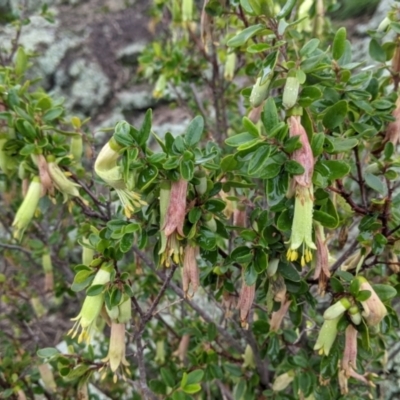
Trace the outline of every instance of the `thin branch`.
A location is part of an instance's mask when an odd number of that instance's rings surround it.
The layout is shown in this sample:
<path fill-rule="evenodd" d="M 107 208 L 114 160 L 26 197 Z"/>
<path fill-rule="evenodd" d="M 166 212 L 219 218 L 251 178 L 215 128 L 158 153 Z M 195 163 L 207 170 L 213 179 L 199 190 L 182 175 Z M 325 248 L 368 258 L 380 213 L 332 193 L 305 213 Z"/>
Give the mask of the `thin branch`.
<path fill-rule="evenodd" d="M 359 243 L 356 239 L 350 246 L 336 261 L 332 266 L 330 269 L 330 270 L 332 273 L 336 271 L 339 267 L 340 268 L 343 263 L 354 251 L 359 244 Z"/>
<path fill-rule="evenodd" d="M 170 281 L 168 285 L 180 298 L 184 299 L 187 304 L 195 311 L 206 321 L 209 323 L 215 323 L 212 317 L 211 317 L 199 306 L 194 302 L 186 298 L 182 289 L 177 285 L 174 282 Z M 138 256 L 147 266 L 149 268 L 158 275 L 160 279 L 165 280 L 167 279 L 165 275 L 162 271 L 158 271 L 155 267 L 152 261 L 135 246 L 134 245 L 133 250 Z M 243 353 L 243 349 L 242 345 L 225 330 L 225 329 L 218 325 L 216 327 L 221 336 L 236 350 L 242 354 Z"/>
<path fill-rule="evenodd" d="M 358 178 L 358 182 L 360 189 L 361 197 L 365 210 L 367 207 L 367 199 L 365 191 L 364 181 L 361 168 L 361 164 L 359 155 L 358 148 L 354 148 L 354 152 L 356 160 L 356 165 Z"/>

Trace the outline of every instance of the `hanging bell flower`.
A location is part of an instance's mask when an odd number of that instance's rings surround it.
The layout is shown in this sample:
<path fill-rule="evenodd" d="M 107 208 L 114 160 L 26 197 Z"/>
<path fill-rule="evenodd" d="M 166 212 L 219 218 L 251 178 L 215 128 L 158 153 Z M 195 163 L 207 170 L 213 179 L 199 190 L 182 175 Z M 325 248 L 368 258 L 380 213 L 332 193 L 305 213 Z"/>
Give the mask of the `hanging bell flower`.
<path fill-rule="evenodd" d="M 85 200 L 80 196 L 79 189 L 81 186 L 67 178 L 68 173 L 63 171 L 58 165 L 52 155 L 47 157 L 48 166 L 48 170 L 54 185 L 60 193 L 62 193 L 65 203 L 72 197 L 76 197 L 81 199 L 85 204 L 87 204 L 86 200 Z"/>
<path fill-rule="evenodd" d="M 167 182 L 161 183 L 160 194 L 160 223 L 161 245 L 159 253 L 161 255 L 160 264 L 169 267 L 172 263 L 181 264 L 183 260 L 183 249 L 179 242 L 184 237 L 183 228 L 186 213 L 187 181 L 182 179 L 171 183 Z"/>
<path fill-rule="evenodd" d="M 42 194 L 42 185 L 40 181 L 39 177 L 34 177 L 31 181 L 27 192 L 25 197 L 16 214 L 14 220 L 12 224 L 13 230 L 13 237 L 19 241 L 21 241 L 25 230 L 33 218 L 41 196 Z"/>
<path fill-rule="evenodd" d="M 139 210 L 146 204 L 136 192 L 129 190 L 123 178 L 122 168 L 116 163 L 120 156 L 121 145 L 120 147 L 113 137 L 103 147 L 97 157 L 94 165 L 94 169 L 97 175 L 108 185 L 115 190 L 124 208 L 124 213 L 127 218 L 131 218 L 132 214 Z"/>
<path fill-rule="evenodd" d="M 199 271 L 197 263 L 197 258 L 199 254 L 199 247 L 197 246 L 187 245 L 185 248 L 184 255 L 182 275 L 182 285 L 184 293 L 186 298 L 192 298 L 196 292 L 200 284 Z M 189 293 L 189 287 L 191 287 L 191 293 Z"/>
<path fill-rule="evenodd" d="M 314 349 L 318 351 L 320 355 L 328 356 L 335 340 L 337 335 L 337 325 L 341 317 L 341 316 L 333 319 L 325 320 L 320 330 Z"/>
<path fill-rule="evenodd" d="M 241 324 L 243 328 L 248 329 L 248 317 L 254 300 L 255 294 L 255 284 L 248 286 L 243 279 L 243 281 L 239 299 L 237 307 L 240 312 L 240 316 Z"/>
<path fill-rule="evenodd" d="M 295 203 L 294 214 L 291 237 L 289 243 L 289 248 L 287 252 L 287 259 L 290 261 L 296 261 L 299 257 L 299 249 L 302 248 L 301 265 L 304 266 L 312 260 L 312 250 L 316 250 L 316 246 L 312 239 L 313 213 L 313 201 L 314 203 L 313 192 L 312 179 L 314 168 L 314 159 L 306 131 L 302 125 L 299 116 L 291 116 L 289 119 L 289 131 L 290 137 L 294 137 L 299 136 L 302 147 L 293 152 L 291 158 L 300 164 L 305 169 L 302 174 L 294 176 L 292 185 L 295 196 Z"/>
<path fill-rule="evenodd" d="M 85 342 L 90 343 L 95 327 L 97 317 L 100 315 L 104 302 L 104 294 L 101 293 L 94 296 L 86 296 L 80 312 L 77 317 L 70 320 L 76 321 L 72 329 L 67 333 L 73 338 L 77 335 L 80 329 L 82 330 L 78 338 L 78 343 Z M 103 266 L 97 272 L 92 282 L 91 286 L 98 285 L 106 285 L 110 280 L 110 271 L 107 267 Z"/>
<path fill-rule="evenodd" d="M 368 326 L 373 327 L 377 327 L 382 320 L 387 314 L 387 310 L 385 306 L 380 299 L 368 281 L 364 277 L 358 276 L 356 278 L 360 283 L 360 290 L 366 290 L 372 292 L 369 298 L 361 302 L 362 306 L 364 310 L 362 314 Z"/>

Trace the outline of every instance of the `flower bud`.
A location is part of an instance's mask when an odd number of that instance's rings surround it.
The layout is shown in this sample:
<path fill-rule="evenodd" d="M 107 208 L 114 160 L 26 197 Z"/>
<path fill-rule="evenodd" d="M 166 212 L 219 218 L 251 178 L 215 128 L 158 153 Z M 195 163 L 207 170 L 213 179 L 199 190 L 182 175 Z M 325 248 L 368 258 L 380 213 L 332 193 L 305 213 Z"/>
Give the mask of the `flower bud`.
<path fill-rule="evenodd" d="M 229 52 L 227 56 L 225 63 L 224 72 L 224 78 L 228 81 L 232 81 L 234 77 L 237 57 L 235 52 Z"/>
<path fill-rule="evenodd" d="M 347 311 L 350 308 L 351 304 L 349 300 L 345 297 L 344 297 L 332 305 L 324 312 L 323 316 L 325 320 L 332 320 L 342 316 L 346 310 Z"/>
<path fill-rule="evenodd" d="M 199 182 L 195 187 L 197 193 L 202 196 L 203 195 L 207 192 L 207 177 L 206 173 L 202 170 L 195 172 L 195 176 L 199 181 Z"/>
<path fill-rule="evenodd" d="M 83 144 L 82 135 L 78 134 L 71 137 L 70 146 L 70 152 L 75 162 L 80 163 L 81 161 L 83 150 Z"/>
<path fill-rule="evenodd" d="M 371 296 L 366 300 L 361 302 L 364 309 L 362 314 L 368 326 L 373 327 L 378 326 L 381 321 L 387 314 L 387 310 L 385 306 L 380 299 L 370 284 L 364 277 L 358 276 L 356 278 L 360 283 L 360 290 L 367 290 L 371 292 Z"/>
<path fill-rule="evenodd" d="M 166 355 L 165 352 L 164 340 L 158 340 L 156 343 L 156 355 L 154 360 L 158 363 L 160 364 L 164 364 Z"/>
<path fill-rule="evenodd" d="M 282 103 L 285 109 L 287 110 L 291 108 L 295 105 L 297 101 L 300 84 L 297 78 L 298 77 L 288 77 L 284 88 L 282 100 Z"/>
<path fill-rule="evenodd" d="M 161 74 L 158 78 L 157 80 L 152 94 L 154 98 L 158 99 L 162 97 L 163 97 L 165 89 L 167 85 L 167 81 L 166 76 L 165 74 Z"/>
<path fill-rule="evenodd" d="M 45 388 L 51 393 L 54 393 L 57 389 L 57 387 L 52 370 L 50 369 L 49 364 L 40 364 L 39 366 L 38 364 L 38 369 Z"/>
<path fill-rule="evenodd" d="M 271 260 L 270 259 L 267 269 L 267 274 L 269 278 L 270 278 L 275 275 L 278 269 L 279 261 L 279 259 L 275 258 Z"/>
<path fill-rule="evenodd" d="M 341 316 L 334 319 L 325 320 L 320 330 L 318 338 L 316 343 L 313 350 L 318 350 L 319 354 L 323 355 L 328 356 L 337 335 L 337 325 L 341 317 Z"/>
<path fill-rule="evenodd" d="M 245 353 L 242 356 L 244 360 L 242 367 L 245 368 L 254 369 L 255 367 L 255 363 L 253 350 L 249 344 L 247 344 L 245 349 Z"/>
<path fill-rule="evenodd" d="M 13 237 L 19 241 L 21 241 L 25 230 L 31 221 L 34 215 L 40 199 L 42 191 L 42 185 L 38 177 L 34 177 L 31 182 L 25 197 L 17 212 L 13 221 L 12 226 L 14 228 Z"/>
<path fill-rule="evenodd" d="M 182 0 L 182 21 L 185 22 L 189 22 L 193 20 L 193 0 Z"/>
<path fill-rule="evenodd" d="M 269 88 L 271 80 L 269 77 L 265 80 L 263 84 L 261 84 L 261 77 L 258 77 L 252 89 L 249 100 L 252 107 L 254 108 L 260 106 L 262 103 L 267 97 L 269 92 Z"/>

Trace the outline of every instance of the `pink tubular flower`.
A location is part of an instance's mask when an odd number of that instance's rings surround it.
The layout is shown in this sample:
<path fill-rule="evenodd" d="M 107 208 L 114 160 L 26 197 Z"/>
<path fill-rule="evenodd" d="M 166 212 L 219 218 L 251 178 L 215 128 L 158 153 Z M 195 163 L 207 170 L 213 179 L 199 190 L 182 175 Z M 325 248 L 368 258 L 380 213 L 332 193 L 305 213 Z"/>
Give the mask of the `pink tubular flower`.
<path fill-rule="evenodd" d="M 352 370 L 356 368 L 357 352 L 357 336 L 358 332 L 351 323 L 346 329 L 345 334 L 345 346 L 343 356 L 341 363 L 342 368 L 346 377 L 350 377 Z"/>
<path fill-rule="evenodd" d="M 281 302 L 281 306 L 279 310 L 272 313 L 270 321 L 270 331 L 275 331 L 275 332 L 279 330 L 282 323 L 283 319 L 285 316 L 291 303 L 291 301 L 290 301 L 285 300 Z"/>
<path fill-rule="evenodd" d="M 364 277 L 359 276 L 356 278 L 360 283 L 360 290 L 366 290 L 371 292 L 371 296 L 364 301 L 360 301 L 364 310 L 362 314 L 368 326 L 373 327 L 377 326 L 387 314 L 387 310 L 385 306 L 380 299 L 370 284 Z"/>
<path fill-rule="evenodd" d="M 164 232 L 168 238 L 173 232 L 177 231 L 180 236 L 184 237 L 183 228 L 186 212 L 186 202 L 188 181 L 181 179 L 180 180 L 172 183 L 171 187 L 169 204 L 165 218 L 165 224 L 161 228 Z"/>
<path fill-rule="evenodd" d="M 195 246 L 187 245 L 185 249 L 182 274 L 182 280 L 183 290 L 186 297 L 191 298 L 193 297 L 198 288 L 200 283 L 198 266 L 196 259 L 199 253 L 199 247 Z M 189 287 L 191 284 L 192 294 L 189 293 Z"/>
<path fill-rule="evenodd" d="M 294 179 L 297 184 L 307 188 L 311 186 L 313 173 L 314 169 L 314 159 L 311 147 L 308 138 L 307 134 L 303 126 L 301 125 L 300 116 L 291 116 L 288 121 L 289 121 L 289 133 L 290 137 L 300 136 L 300 142 L 303 146 L 299 149 L 294 151 L 291 156 L 292 160 L 297 161 L 301 165 L 302 165 L 305 171 L 303 174 L 294 176 Z"/>
<path fill-rule="evenodd" d="M 241 326 L 246 329 L 248 328 L 248 324 L 247 320 L 254 300 L 255 294 L 255 284 L 248 286 L 243 280 L 243 282 L 237 307 L 240 311 Z"/>

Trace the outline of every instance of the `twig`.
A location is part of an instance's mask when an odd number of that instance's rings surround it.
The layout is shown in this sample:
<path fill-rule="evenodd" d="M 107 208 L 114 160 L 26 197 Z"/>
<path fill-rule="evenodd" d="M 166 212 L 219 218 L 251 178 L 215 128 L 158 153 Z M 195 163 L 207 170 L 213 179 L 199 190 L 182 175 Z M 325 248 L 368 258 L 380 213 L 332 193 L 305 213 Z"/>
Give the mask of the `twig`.
<path fill-rule="evenodd" d="M 367 201 L 364 184 L 364 180 L 362 175 L 361 164 L 359 156 L 358 148 L 356 147 L 354 150 L 354 152 L 356 160 L 356 165 L 358 178 L 358 182 L 360 189 L 361 197 L 365 210 L 367 207 Z"/>
<path fill-rule="evenodd" d="M 194 302 L 186 298 L 185 297 L 183 290 L 178 287 L 174 282 L 170 281 L 168 285 L 178 296 L 184 299 L 186 303 L 195 311 L 206 321 L 210 323 L 215 323 L 213 319 L 199 306 Z M 216 325 L 218 331 L 223 338 L 236 350 L 242 354 L 243 350 L 242 345 L 225 330 L 225 329 L 218 325 Z M 135 245 L 133 249 L 138 256 L 147 266 L 149 268 L 158 275 L 160 279 L 165 280 L 166 278 L 165 274 L 161 271 L 157 271 L 153 263 L 149 260 L 147 256 L 140 251 Z"/>
<path fill-rule="evenodd" d="M 355 240 L 350 246 L 337 260 L 332 266 L 330 269 L 330 270 L 332 273 L 336 271 L 343 263 L 354 251 L 358 245 L 359 244 L 357 240 Z"/>

